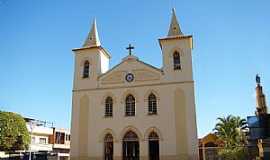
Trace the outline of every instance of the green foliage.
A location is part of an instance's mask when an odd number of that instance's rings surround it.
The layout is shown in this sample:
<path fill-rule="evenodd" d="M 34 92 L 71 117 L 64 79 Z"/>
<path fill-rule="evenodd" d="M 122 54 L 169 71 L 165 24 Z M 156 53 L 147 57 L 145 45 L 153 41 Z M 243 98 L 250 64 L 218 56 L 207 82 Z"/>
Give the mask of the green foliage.
<path fill-rule="evenodd" d="M 219 150 L 218 154 L 222 160 L 244 160 L 248 159 L 247 154 L 247 150 L 243 147 L 236 147 L 234 148 L 224 148 L 220 150 Z"/>
<path fill-rule="evenodd" d="M 245 143 L 246 145 L 246 136 L 245 131 L 247 128 L 247 123 L 245 119 L 241 119 L 239 116 L 235 116 L 229 115 L 229 116 L 216 119 L 219 120 L 214 129 L 215 133 L 219 139 L 223 142 L 224 146 L 223 145 L 224 148 L 220 150 L 218 154 L 223 158 L 221 159 L 230 160 L 240 160 L 248 154 L 244 148 Z"/>
<path fill-rule="evenodd" d="M 224 142 L 224 147 L 233 147 L 241 145 L 244 145 L 246 141 L 246 137 L 245 132 L 244 132 L 247 127 L 247 123 L 245 119 L 241 119 L 241 118 L 237 116 L 237 117 L 230 115 L 229 116 L 221 118 L 217 118 L 218 122 L 215 127 L 214 130 L 218 138 Z"/>
<path fill-rule="evenodd" d="M 27 149 L 30 142 L 30 136 L 26 126 L 26 124 L 23 118 L 18 114 L 10 112 L 6 112 L 0 111 L 0 150 L 3 151 L 8 151 L 23 150 Z"/>

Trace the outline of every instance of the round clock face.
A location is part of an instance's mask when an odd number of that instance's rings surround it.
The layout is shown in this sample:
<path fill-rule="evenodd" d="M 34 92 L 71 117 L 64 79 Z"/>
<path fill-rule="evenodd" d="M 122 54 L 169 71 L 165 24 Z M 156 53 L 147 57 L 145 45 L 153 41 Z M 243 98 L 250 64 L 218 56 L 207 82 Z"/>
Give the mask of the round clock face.
<path fill-rule="evenodd" d="M 126 76 L 126 81 L 131 82 L 134 80 L 134 75 L 132 73 L 128 73 Z"/>

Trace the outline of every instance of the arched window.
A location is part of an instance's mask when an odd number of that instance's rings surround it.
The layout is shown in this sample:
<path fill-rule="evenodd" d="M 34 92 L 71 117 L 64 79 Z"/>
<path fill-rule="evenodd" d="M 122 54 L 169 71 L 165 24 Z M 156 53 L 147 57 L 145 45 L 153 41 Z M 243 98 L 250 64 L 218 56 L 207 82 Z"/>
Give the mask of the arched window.
<path fill-rule="evenodd" d="M 85 61 L 84 63 L 83 74 L 83 78 L 88 78 L 89 76 L 89 70 L 90 64 L 89 66 L 89 61 Z"/>
<path fill-rule="evenodd" d="M 157 134 L 154 131 L 150 133 L 148 137 L 149 143 L 149 160 L 159 160 L 159 138 Z"/>
<path fill-rule="evenodd" d="M 126 116 L 135 116 L 135 99 L 132 95 L 128 95 L 126 98 Z"/>
<path fill-rule="evenodd" d="M 107 97 L 105 101 L 105 117 L 112 117 L 113 115 L 113 99 L 111 97 Z"/>
<path fill-rule="evenodd" d="M 157 101 L 156 97 L 152 92 L 148 97 L 148 113 L 149 115 L 153 114 L 157 114 Z"/>
<path fill-rule="evenodd" d="M 181 68 L 181 63 L 180 56 L 179 52 L 175 51 L 173 55 L 174 69 L 175 70 L 180 70 Z"/>
<path fill-rule="evenodd" d="M 123 141 L 138 141 L 139 139 L 137 135 L 137 134 L 132 131 L 128 131 L 123 138 Z"/>
<path fill-rule="evenodd" d="M 106 136 L 104 138 L 104 159 L 107 160 L 113 160 L 113 136 L 110 134 L 106 134 Z"/>
<path fill-rule="evenodd" d="M 149 135 L 148 139 L 151 141 L 152 140 L 159 140 L 159 137 L 156 132 L 152 131 Z"/>

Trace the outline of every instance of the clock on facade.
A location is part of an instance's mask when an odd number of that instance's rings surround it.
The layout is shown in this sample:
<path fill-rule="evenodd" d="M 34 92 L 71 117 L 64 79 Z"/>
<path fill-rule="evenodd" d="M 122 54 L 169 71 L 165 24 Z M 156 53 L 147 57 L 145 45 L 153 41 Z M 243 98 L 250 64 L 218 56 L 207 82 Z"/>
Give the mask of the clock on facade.
<path fill-rule="evenodd" d="M 132 73 L 128 73 L 125 78 L 126 78 L 127 83 L 128 82 L 132 82 L 134 79 L 134 75 Z"/>

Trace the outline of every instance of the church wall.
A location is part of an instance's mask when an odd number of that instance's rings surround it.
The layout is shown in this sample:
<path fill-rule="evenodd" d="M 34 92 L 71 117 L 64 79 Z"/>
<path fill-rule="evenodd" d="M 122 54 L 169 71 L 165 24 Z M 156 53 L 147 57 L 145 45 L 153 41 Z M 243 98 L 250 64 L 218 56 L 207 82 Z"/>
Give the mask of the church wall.
<path fill-rule="evenodd" d="M 71 134 L 71 157 L 72 155 L 71 159 L 74 159 L 75 156 L 77 160 L 78 156 L 86 158 L 88 157 L 87 152 L 87 150 L 83 149 L 82 150 L 83 146 L 88 146 L 88 144 L 84 143 L 83 142 L 84 139 L 87 139 L 88 133 L 84 133 L 87 131 L 83 128 L 87 128 L 88 124 L 87 124 L 84 122 L 87 117 L 88 114 L 86 110 L 89 110 L 89 105 L 87 101 L 89 101 L 89 97 L 84 93 L 73 93 L 72 108 L 72 115 Z"/>
<path fill-rule="evenodd" d="M 182 155 L 187 156 L 188 151 L 187 134 L 187 126 L 186 109 L 187 111 L 186 104 L 185 94 L 184 91 L 180 88 L 176 88 L 174 91 L 174 105 L 176 124 L 175 122 L 176 132 L 176 140 L 177 144 L 176 145 L 176 150 L 177 155 Z"/>
<path fill-rule="evenodd" d="M 177 122 L 178 113 L 175 113 L 174 102 L 174 91 L 176 87 L 185 88 L 186 83 L 175 83 L 175 84 L 144 86 L 132 88 L 117 88 L 80 91 L 81 95 L 87 94 L 91 99 L 89 102 L 90 110 L 88 117 L 89 118 L 88 123 L 89 130 L 88 131 L 88 156 L 95 157 L 103 156 L 103 139 L 101 138 L 104 130 L 111 129 L 116 136 L 114 136 L 115 140 L 114 145 L 114 155 L 117 157 L 122 155 L 122 142 L 123 130 L 127 127 L 136 128 L 138 132 L 137 133 L 140 138 L 140 154 L 144 157 L 148 157 L 148 141 L 143 137 L 148 128 L 155 127 L 159 129 L 162 138 L 160 141 L 160 155 L 166 156 L 177 156 L 176 146 L 179 141 L 176 140 L 176 131 L 175 118 Z M 158 94 L 158 115 L 147 115 L 148 111 L 147 105 L 149 104 L 145 100 L 145 94 L 152 90 Z M 124 101 L 125 97 L 129 93 L 134 95 L 136 99 L 136 117 L 125 117 L 125 105 Z M 113 109 L 113 118 L 104 118 L 104 95 L 113 95 L 114 104 Z M 181 136 L 185 135 L 181 133 L 185 130 L 180 130 Z M 176 110 L 179 112 L 183 113 L 183 110 Z M 195 127 L 192 123 L 190 127 Z M 186 145 L 180 144 L 181 147 Z M 187 142 L 179 142 L 183 144 Z M 191 146 L 190 149 L 194 149 Z"/>
<path fill-rule="evenodd" d="M 70 150 L 71 153 L 69 153 L 73 156 L 77 156 L 79 155 L 78 150 L 79 147 L 78 144 L 79 143 L 78 136 L 75 135 L 79 135 L 78 131 L 79 127 L 79 110 L 77 109 L 79 105 L 79 98 L 78 94 L 74 93 L 72 95 L 72 113 L 71 130 L 71 146 L 72 146 Z"/>
<path fill-rule="evenodd" d="M 179 87 L 175 89 L 175 107 L 176 113 L 175 111 L 176 117 L 176 133 L 178 136 L 177 141 L 177 148 L 180 152 L 179 155 L 187 158 L 188 159 L 194 159 L 198 158 L 198 146 L 196 118 L 195 105 L 194 88 L 194 84 L 192 83 L 188 83 L 183 86 L 184 87 Z M 185 107 L 182 106 L 187 106 Z M 194 117 L 192 118 L 189 117 Z"/>
<path fill-rule="evenodd" d="M 78 136 L 79 142 L 79 155 L 84 156 L 88 156 L 88 147 L 89 147 L 87 142 L 88 136 L 91 136 L 91 134 L 89 135 L 88 129 L 89 119 L 88 114 L 89 116 L 89 97 L 86 95 L 85 95 L 80 99 L 79 112 L 79 138 Z"/>
<path fill-rule="evenodd" d="M 186 86 L 185 87 L 189 89 L 187 90 L 186 91 L 187 106 L 191 106 L 189 107 L 187 107 L 186 114 L 188 117 L 192 117 L 194 118 L 190 118 L 187 122 L 187 132 L 189 136 L 187 137 L 188 141 L 188 147 L 189 155 L 193 155 L 197 157 L 196 158 L 198 157 L 198 147 L 197 128 L 196 116 L 195 105 L 194 87 L 194 85 L 193 84 L 189 84 Z M 194 138 L 195 137 L 197 138 Z"/>

